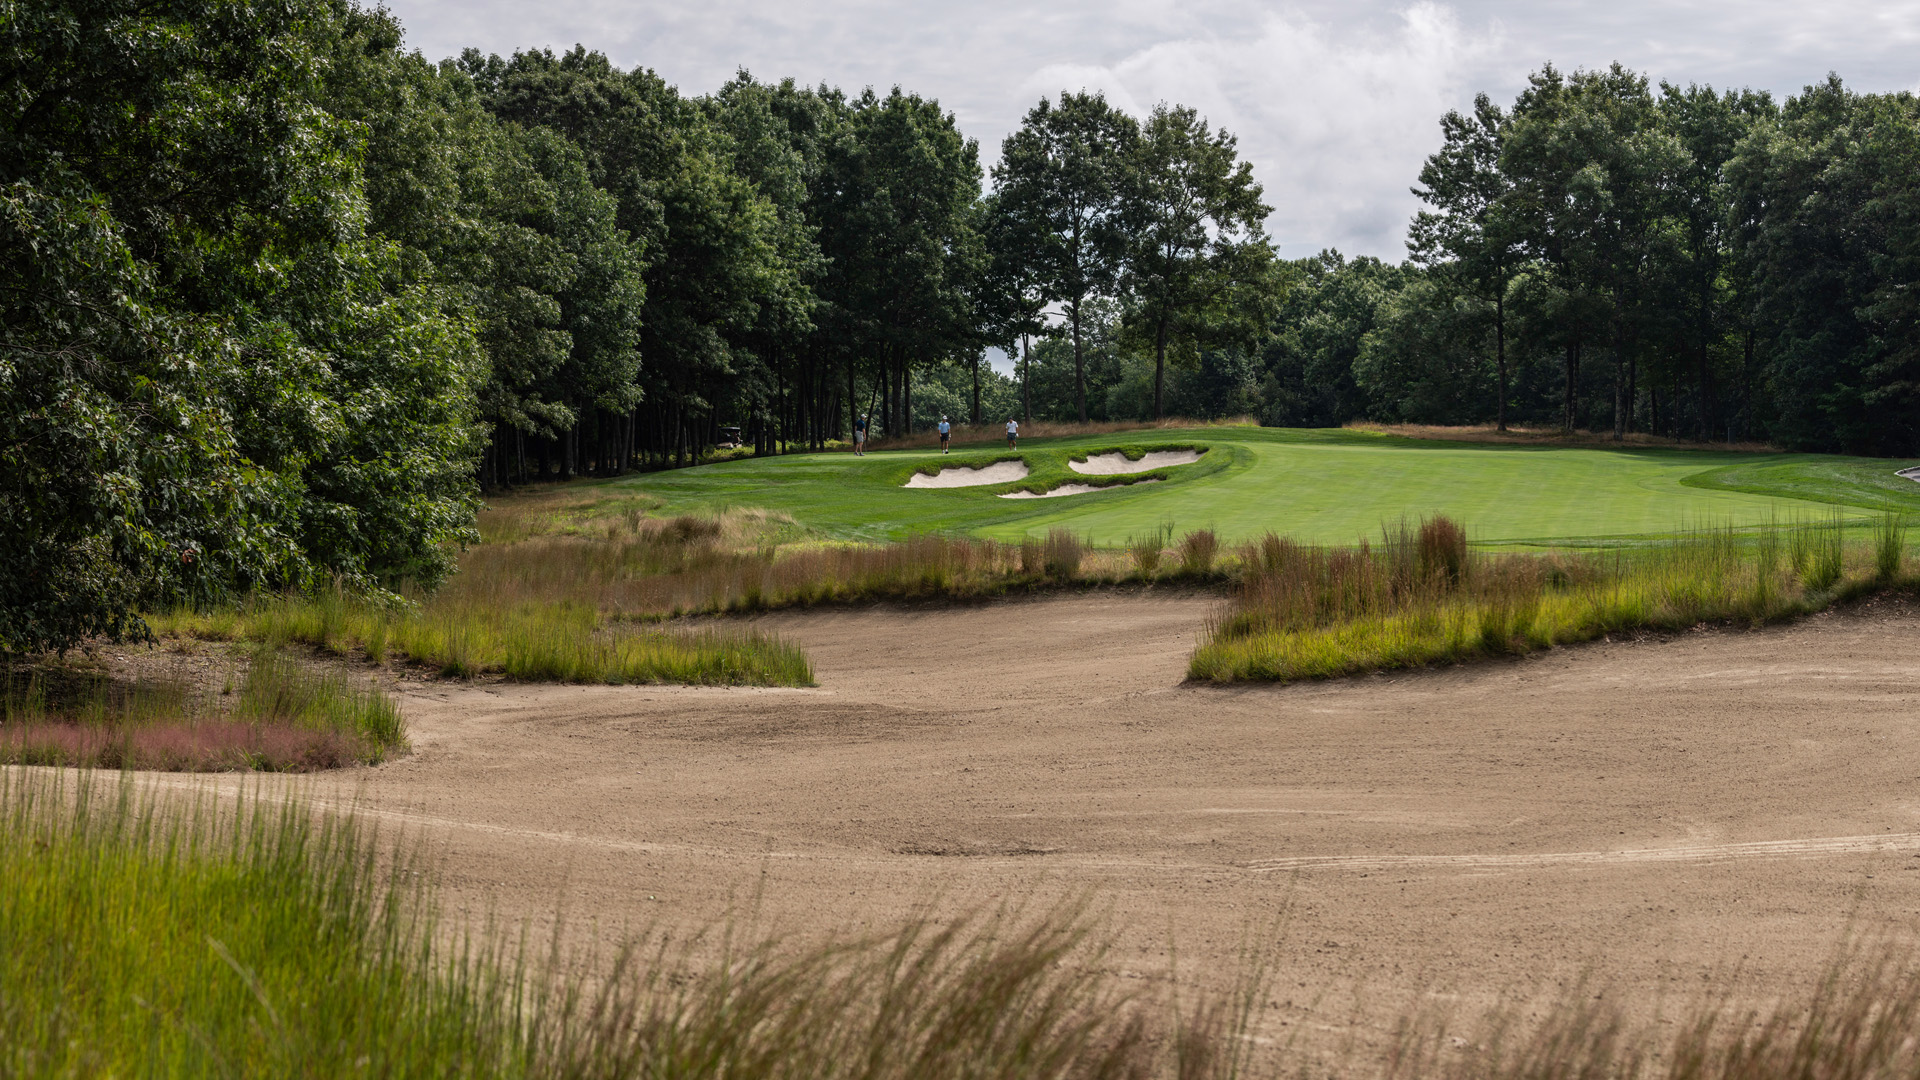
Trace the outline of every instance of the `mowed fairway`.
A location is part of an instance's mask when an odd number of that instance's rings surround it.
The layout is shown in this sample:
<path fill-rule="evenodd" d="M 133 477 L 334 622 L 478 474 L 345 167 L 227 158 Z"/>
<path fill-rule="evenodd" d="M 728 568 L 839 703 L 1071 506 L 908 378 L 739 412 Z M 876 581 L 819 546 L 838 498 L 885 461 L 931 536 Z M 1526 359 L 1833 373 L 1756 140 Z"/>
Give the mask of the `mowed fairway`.
<path fill-rule="evenodd" d="M 1853 517 L 1886 510 L 1920 511 L 1920 485 L 1893 475 L 1911 462 L 1815 455 L 1731 453 L 1701 450 L 1564 448 L 1423 441 L 1360 432 L 1249 428 L 1208 428 L 1027 441 L 1019 449 L 1033 471 L 1026 483 L 1048 487 L 1081 478 L 1066 469 L 1067 457 L 1119 447 L 1196 446 L 1208 451 L 1199 463 L 1155 471 L 1161 483 L 1052 499 L 1012 500 L 998 497 L 1022 484 L 939 490 L 906 489 L 901 485 L 922 464 L 979 464 L 1007 456 L 1003 448 L 969 448 L 944 458 L 931 451 L 811 454 L 734 461 L 619 481 L 663 498 L 670 513 L 730 506 L 755 506 L 781 511 L 831 538 L 875 540 L 941 530 L 1009 540 L 1063 526 L 1110 546 L 1167 524 L 1180 531 L 1211 526 L 1228 542 L 1274 531 L 1309 542 L 1346 543 L 1378 533 L 1383 523 L 1442 512 L 1466 524 L 1477 541 L 1545 542 L 1657 535 L 1709 525 L 1749 525 L 1846 513 Z"/>

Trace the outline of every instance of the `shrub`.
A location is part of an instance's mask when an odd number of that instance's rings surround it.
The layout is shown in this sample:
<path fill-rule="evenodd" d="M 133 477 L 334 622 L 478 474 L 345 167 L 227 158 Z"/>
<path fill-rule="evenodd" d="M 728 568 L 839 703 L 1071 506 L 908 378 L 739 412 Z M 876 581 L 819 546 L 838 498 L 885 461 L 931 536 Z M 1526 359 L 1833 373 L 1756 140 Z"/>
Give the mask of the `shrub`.
<path fill-rule="evenodd" d="M 1069 581 L 1076 577 L 1087 547 L 1079 536 L 1066 528 L 1052 528 L 1046 537 L 1044 549 L 1044 569 L 1047 576 L 1060 581 Z"/>
<path fill-rule="evenodd" d="M 1151 578 L 1157 574 L 1163 558 L 1167 534 L 1161 530 L 1157 530 L 1143 537 L 1129 536 L 1128 549 L 1136 570 L 1142 577 Z"/>
<path fill-rule="evenodd" d="M 1467 564 L 1468 540 L 1464 529 L 1446 516 L 1437 515 L 1424 521 L 1419 528 L 1416 547 L 1418 571 L 1422 578 L 1438 581 L 1449 588 L 1458 586 Z"/>
<path fill-rule="evenodd" d="M 253 651 L 231 710 L 223 710 L 184 682 L 124 683 L 93 675 L 51 694 L 39 672 L 9 682 L 0 698 L 0 760 L 11 763 L 195 771 L 246 769 L 305 771 L 379 761 L 405 745 L 404 724 L 393 701 L 375 686 L 306 667 L 267 646 Z"/>
<path fill-rule="evenodd" d="M 1838 583 L 1844 572 L 1844 530 L 1841 522 L 1836 519 L 1826 525 L 1811 527 L 1811 559 L 1803 580 L 1810 591 L 1820 592 L 1830 590 Z"/>
<path fill-rule="evenodd" d="M 1888 512 L 1876 528 L 1874 542 L 1875 571 L 1879 581 L 1890 582 L 1898 577 L 1901 572 L 1905 545 L 1904 524 L 1892 512 Z"/>
<path fill-rule="evenodd" d="M 1212 529 L 1190 531 L 1182 539 L 1179 549 L 1183 573 L 1199 576 L 1210 573 L 1218 551 L 1218 537 Z"/>

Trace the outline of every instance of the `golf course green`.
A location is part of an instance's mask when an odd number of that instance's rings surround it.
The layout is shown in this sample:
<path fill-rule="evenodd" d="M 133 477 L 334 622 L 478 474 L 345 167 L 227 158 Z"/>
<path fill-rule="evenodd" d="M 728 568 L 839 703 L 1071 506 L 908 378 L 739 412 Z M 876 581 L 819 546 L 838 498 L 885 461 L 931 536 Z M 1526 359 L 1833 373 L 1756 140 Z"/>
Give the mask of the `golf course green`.
<path fill-rule="evenodd" d="M 1016 455 L 1001 448 L 968 448 L 944 457 L 931 450 L 892 451 L 859 457 L 842 452 L 741 459 L 613 481 L 663 499 L 665 514 L 753 506 L 786 513 L 823 537 L 881 541 L 934 530 L 1009 540 L 1063 526 L 1108 546 L 1166 525 L 1181 531 L 1211 526 L 1228 542 L 1274 531 L 1309 543 L 1345 543 L 1377 534 L 1384 523 L 1442 512 L 1458 520 L 1481 542 L 1559 544 L 1653 537 L 1705 526 L 1752 525 L 1801 519 L 1920 512 L 1920 485 L 1894 474 L 1915 462 L 1819 455 L 1630 447 L 1614 449 L 1418 440 L 1363 431 L 1212 427 L 1023 441 Z M 1205 450 L 1199 461 L 1124 477 L 1086 477 L 1069 469 L 1069 460 L 1118 448 L 1137 458 L 1142 451 L 1171 448 Z M 994 462 L 1018 456 L 1030 471 L 1021 481 L 980 487 L 906 488 L 914 472 Z M 1018 490 L 1043 491 L 1068 483 L 1131 481 L 1144 478 L 1159 482 L 1054 498 L 1010 499 L 999 496 Z"/>

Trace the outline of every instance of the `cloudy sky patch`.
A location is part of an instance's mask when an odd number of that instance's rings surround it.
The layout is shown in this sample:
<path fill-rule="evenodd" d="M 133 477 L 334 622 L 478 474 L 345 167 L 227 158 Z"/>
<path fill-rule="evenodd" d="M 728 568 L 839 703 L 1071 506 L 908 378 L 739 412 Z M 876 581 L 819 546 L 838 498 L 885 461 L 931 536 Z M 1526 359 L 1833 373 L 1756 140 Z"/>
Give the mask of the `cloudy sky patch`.
<path fill-rule="evenodd" d="M 1483 90 L 1505 103 L 1546 60 L 1566 69 L 1620 61 L 1657 79 L 1765 89 L 1783 97 L 1835 70 L 1860 90 L 1920 90 L 1920 0 L 1877 2 L 1638 0 L 1590 3 L 1569 0 L 1262 3 L 1236 0 L 1016 3 L 1003 0 L 941 5 L 733 0 L 669 3 L 598 0 L 389 0 L 415 47 L 437 60 L 470 45 L 489 52 L 586 44 L 624 66 L 647 65 L 690 94 L 711 90 L 743 66 L 762 79 L 789 76 L 848 88 L 900 86 L 941 100 L 992 161 L 1000 141 L 1038 97 L 1065 89 L 1098 89 L 1136 113 L 1163 99 L 1190 105 L 1237 136 L 1275 208 L 1268 225 L 1288 258 L 1330 247 L 1398 260 L 1415 201 L 1407 190 L 1436 142 L 1438 117 Z"/>

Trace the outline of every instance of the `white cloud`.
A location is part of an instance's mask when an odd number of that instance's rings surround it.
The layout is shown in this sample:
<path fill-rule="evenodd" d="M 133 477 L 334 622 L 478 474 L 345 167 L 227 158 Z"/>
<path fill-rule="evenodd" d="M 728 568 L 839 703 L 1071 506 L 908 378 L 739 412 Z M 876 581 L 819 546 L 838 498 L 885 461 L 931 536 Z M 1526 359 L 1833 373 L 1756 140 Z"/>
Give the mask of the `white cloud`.
<path fill-rule="evenodd" d="M 1289 256 L 1326 247 L 1398 259 L 1419 163 L 1437 144 L 1439 115 L 1469 105 L 1476 90 L 1507 103 L 1542 61 L 1570 69 L 1620 61 L 1657 79 L 1762 88 L 1784 96 L 1836 69 L 1860 90 L 1892 90 L 1920 86 L 1920 0 L 1449 0 L 1103 0 L 973 0 L 969 3 L 901 5 L 874 0 L 542 0 L 388 0 L 415 45 L 436 59 L 471 45 L 490 52 L 585 43 L 623 66 L 647 65 L 692 94 L 710 90 L 744 65 L 759 77 L 885 88 L 895 84 L 941 100 L 990 159 L 1036 98 L 1065 89 L 1098 88 L 1132 111 L 1163 99 L 1193 106 L 1238 136 L 1277 210 L 1270 224 Z"/>
<path fill-rule="evenodd" d="M 1235 133 L 1275 209 L 1269 225 L 1287 255 L 1303 255 L 1327 245 L 1394 256 L 1416 200 L 1407 192 L 1425 156 L 1436 147 L 1438 116 L 1473 94 L 1468 81 L 1500 47 L 1497 30 L 1467 31 L 1450 10 L 1425 0 L 1400 12 L 1387 28 L 1340 28 L 1293 13 L 1263 15 L 1245 34 L 1196 36 L 1153 44 L 1109 66 L 1050 64 L 1022 83 L 1029 97 L 1061 89 L 1101 89 L 1117 104 L 1137 114 L 1161 100 L 1194 106 L 1214 124 Z"/>

